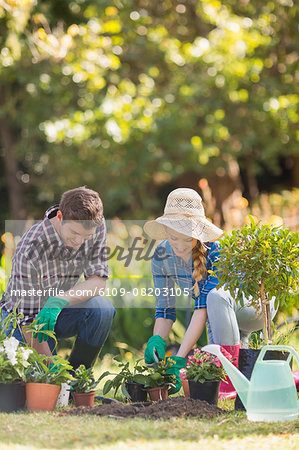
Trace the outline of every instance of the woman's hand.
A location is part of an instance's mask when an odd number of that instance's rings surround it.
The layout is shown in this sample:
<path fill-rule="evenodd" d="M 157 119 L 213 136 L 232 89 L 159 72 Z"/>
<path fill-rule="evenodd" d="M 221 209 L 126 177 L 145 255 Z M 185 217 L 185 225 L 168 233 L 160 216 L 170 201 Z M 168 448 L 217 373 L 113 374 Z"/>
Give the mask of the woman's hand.
<path fill-rule="evenodd" d="M 180 347 L 178 352 L 176 356 L 185 357 L 192 348 L 197 341 L 201 335 L 205 325 L 207 317 L 206 309 L 198 309 L 194 311 L 194 312 L 191 320 Z"/>
<path fill-rule="evenodd" d="M 157 318 L 154 326 L 153 335 L 149 340 L 146 347 L 144 355 L 145 361 L 146 364 L 150 364 L 155 362 L 154 350 L 155 352 L 156 350 L 157 356 L 160 360 L 164 360 L 165 356 L 166 343 L 165 339 L 168 335 L 171 329 L 173 322 L 172 320 L 168 319 L 161 318 Z"/>

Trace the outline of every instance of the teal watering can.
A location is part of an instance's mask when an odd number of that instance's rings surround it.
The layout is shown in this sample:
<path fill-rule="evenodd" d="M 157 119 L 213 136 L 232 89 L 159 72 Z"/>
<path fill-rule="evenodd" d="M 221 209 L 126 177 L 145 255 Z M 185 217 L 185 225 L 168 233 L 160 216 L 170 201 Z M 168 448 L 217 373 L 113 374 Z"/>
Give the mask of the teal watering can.
<path fill-rule="evenodd" d="M 299 366 L 299 357 L 295 349 L 289 346 L 279 345 L 269 345 L 263 347 L 254 366 L 250 381 L 222 354 L 219 345 L 212 344 L 202 347 L 202 350 L 216 355 L 220 360 L 238 394 L 246 408 L 248 420 L 253 421 L 275 422 L 278 421 L 290 421 L 298 419 L 299 407 L 296 388 L 289 363 L 293 355 Z M 263 358 L 268 350 L 280 350 L 289 353 L 288 357 L 286 361 L 278 360 L 264 360 Z"/>

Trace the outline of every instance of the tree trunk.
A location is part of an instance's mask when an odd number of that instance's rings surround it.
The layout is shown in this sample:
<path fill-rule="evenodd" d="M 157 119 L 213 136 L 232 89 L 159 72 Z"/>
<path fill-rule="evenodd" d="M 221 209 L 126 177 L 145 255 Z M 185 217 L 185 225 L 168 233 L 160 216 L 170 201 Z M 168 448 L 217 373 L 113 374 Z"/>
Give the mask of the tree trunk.
<path fill-rule="evenodd" d="M 257 181 L 255 176 L 253 173 L 251 160 L 250 156 L 246 158 L 245 170 L 247 181 L 248 189 L 249 199 L 252 200 L 256 199 L 259 193 L 259 191 Z"/>
<path fill-rule="evenodd" d="M 292 172 L 292 183 L 294 187 L 299 187 L 299 156 L 297 155 L 293 155 L 291 158 L 293 163 Z"/>
<path fill-rule="evenodd" d="M 263 328 L 264 340 L 266 345 L 270 344 L 272 343 L 268 340 L 271 339 L 271 324 L 270 309 L 270 305 L 268 300 L 266 297 L 264 287 L 265 283 L 263 279 L 261 282 L 260 291 L 261 302 L 263 319 Z"/>
<path fill-rule="evenodd" d="M 13 219 L 21 220 L 26 218 L 26 214 L 24 194 L 22 183 L 17 178 L 17 173 L 19 169 L 17 159 L 15 155 L 15 145 L 12 131 L 9 126 L 9 122 L 5 117 L 0 120 L 0 133 L 3 152 L 3 156 L 5 167 L 6 180 L 7 186 L 10 205 L 11 217 Z"/>

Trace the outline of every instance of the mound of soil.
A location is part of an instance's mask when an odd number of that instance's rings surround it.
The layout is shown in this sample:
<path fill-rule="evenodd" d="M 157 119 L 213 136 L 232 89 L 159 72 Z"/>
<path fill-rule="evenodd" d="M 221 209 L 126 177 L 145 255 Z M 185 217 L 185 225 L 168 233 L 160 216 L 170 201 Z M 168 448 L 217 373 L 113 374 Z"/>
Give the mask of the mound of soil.
<path fill-rule="evenodd" d="M 126 405 L 120 402 L 116 403 L 104 404 L 93 407 L 85 407 L 73 408 L 61 414 L 66 415 L 84 415 L 86 414 L 119 418 L 123 418 L 138 417 L 154 419 L 168 419 L 172 417 L 206 417 L 211 418 L 217 415 L 224 414 L 227 412 L 214 405 L 211 405 L 204 401 L 192 399 L 181 396 L 180 397 L 170 398 L 152 403 L 148 402 L 144 404 L 140 403 L 136 404 L 130 404 Z"/>

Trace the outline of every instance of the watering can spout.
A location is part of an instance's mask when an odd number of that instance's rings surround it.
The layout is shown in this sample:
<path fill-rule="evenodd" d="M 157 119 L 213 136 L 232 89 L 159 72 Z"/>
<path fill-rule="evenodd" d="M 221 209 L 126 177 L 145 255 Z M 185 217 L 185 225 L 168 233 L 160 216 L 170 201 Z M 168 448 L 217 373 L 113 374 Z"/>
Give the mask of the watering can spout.
<path fill-rule="evenodd" d="M 247 410 L 247 397 L 250 384 L 248 380 L 229 360 L 222 354 L 220 346 L 215 344 L 210 344 L 205 346 L 200 350 L 208 352 L 218 357 L 229 377 L 231 381 L 243 403 Z"/>

